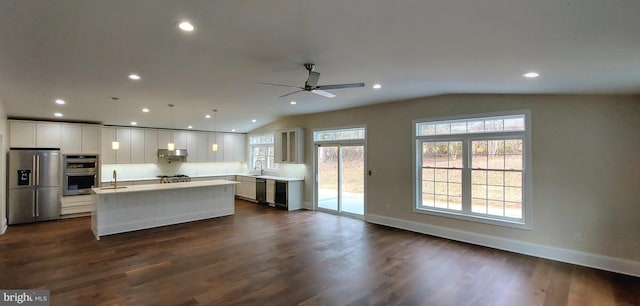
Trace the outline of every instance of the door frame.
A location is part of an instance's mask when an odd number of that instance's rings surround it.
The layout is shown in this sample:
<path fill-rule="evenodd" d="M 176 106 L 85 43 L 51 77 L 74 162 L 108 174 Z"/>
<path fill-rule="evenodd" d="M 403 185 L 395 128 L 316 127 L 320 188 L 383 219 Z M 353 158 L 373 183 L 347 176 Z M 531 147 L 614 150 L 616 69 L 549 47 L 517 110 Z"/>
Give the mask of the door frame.
<path fill-rule="evenodd" d="M 367 148 L 366 125 L 359 125 L 355 126 L 332 128 L 313 129 L 312 134 L 317 131 L 334 130 L 357 128 L 365 128 L 365 139 L 347 140 L 323 141 L 318 142 L 313 139 L 313 170 L 312 168 L 313 186 L 312 190 L 313 196 L 313 210 L 328 213 L 341 215 L 364 220 L 367 214 L 367 189 L 368 171 Z M 363 200 L 364 210 L 363 215 L 359 215 L 341 211 L 340 203 L 338 203 L 338 210 L 335 211 L 321 208 L 318 207 L 318 147 L 323 146 L 338 146 L 338 155 L 341 160 L 340 149 L 343 146 L 364 146 L 364 154 L 363 185 L 364 191 Z M 341 179 L 339 176 L 338 188 L 341 188 Z M 341 172 L 339 171 L 338 175 L 340 176 Z M 340 189 L 338 195 L 341 195 Z M 341 164 L 339 160 L 339 168 Z"/>

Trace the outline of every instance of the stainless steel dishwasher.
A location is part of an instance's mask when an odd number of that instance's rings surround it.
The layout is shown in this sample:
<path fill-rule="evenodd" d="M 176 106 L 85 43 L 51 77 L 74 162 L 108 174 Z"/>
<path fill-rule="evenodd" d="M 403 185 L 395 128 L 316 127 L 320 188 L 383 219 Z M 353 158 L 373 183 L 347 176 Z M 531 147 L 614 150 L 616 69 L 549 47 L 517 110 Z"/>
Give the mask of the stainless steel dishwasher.
<path fill-rule="evenodd" d="M 266 194 L 267 194 L 266 187 L 266 179 L 261 178 L 257 178 L 255 179 L 256 185 L 256 201 L 259 203 L 267 203 Z"/>

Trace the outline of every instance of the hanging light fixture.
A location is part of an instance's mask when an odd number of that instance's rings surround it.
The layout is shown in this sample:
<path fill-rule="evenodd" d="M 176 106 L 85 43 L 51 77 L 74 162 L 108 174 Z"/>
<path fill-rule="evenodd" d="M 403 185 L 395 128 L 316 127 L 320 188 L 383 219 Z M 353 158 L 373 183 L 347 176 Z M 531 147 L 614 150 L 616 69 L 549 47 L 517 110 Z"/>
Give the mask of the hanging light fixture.
<path fill-rule="evenodd" d="M 218 110 L 216 109 L 213 110 L 214 115 L 213 119 L 214 123 L 214 132 L 216 132 L 216 139 L 217 139 L 216 122 L 216 114 Z M 213 152 L 217 152 L 219 148 L 217 142 L 214 142 L 212 145 L 212 150 Z"/>
<path fill-rule="evenodd" d="M 170 136 L 170 140 L 167 146 L 168 151 L 174 151 L 175 149 L 175 144 L 173 141 L 173 133 L 171 133 Z M 173 128 L 173 114 L 172 116 L 174 104 L 168 104 L 168 105 L 170 109 L 170 127 Z"/>
<path fill-rule="evenodd" d="M 117 130 L 114 130 L 114 139 L 112 142 L 112 146 L 111 146 L 113 150 L 119 150 L 120 146 L 120 145 L 117 139 Z M 116 102 L 118 102 L 119 98 L 117 97 L 112 97 L 113 102 L 114 100 L 115 118 L 115 122 L 117 122 L 117 106 Z"/>

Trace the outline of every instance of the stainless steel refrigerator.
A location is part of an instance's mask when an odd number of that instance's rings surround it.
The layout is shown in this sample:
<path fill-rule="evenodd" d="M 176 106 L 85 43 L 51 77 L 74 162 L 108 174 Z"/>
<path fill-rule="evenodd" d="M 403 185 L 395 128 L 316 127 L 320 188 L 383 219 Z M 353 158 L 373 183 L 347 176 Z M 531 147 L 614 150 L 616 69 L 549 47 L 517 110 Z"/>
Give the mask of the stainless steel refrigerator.
<path fill-rule="evenodd" d="M 60 150 L 15 149 L 11 149 L 8 156 L 7 203 L 8 225 L 59 219 L 60 213 L 61 179 L 60 168 Z"/>

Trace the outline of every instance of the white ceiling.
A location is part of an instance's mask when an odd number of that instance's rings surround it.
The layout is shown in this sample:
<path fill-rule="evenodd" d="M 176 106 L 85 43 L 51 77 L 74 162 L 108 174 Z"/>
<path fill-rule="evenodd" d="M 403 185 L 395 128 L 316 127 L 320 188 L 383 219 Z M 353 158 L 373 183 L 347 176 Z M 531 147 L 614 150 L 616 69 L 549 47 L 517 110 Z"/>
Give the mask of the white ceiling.
<path fill-rule="evenodd" d="M 203 116 L 218 108 L 217 130 L 246 132 L 286 115 L 313 113 L 409 98 L 452 93 L 640 93 L 640 0 L 396 0 L 279 0 L 275 1 L 117 0 L 1 0 L 0 5 L 0 94 L 9 116 L 54 119 L 53 112 L 62 112 L 65 120 L 93 121 L 122 126 L 136 120 L 140 126 L 184 128 L 189 124 L 200 130 L 214 130 L 213 121 Z M 290 88 L 261 85 L 258 81 L 302 86 L 306 79 L 305 62 L 316 63 L 316 71 L 322 73 L 319 84 L 366 82 L 366 88 L 332 90 L 338 97 L 329 99 L 306 92 L 280 99 Z M 181 32 L 175 25 L 180 20 L 190 20 L 197 29 L 190 33 Z M 536 79 L 524 79 L 521 74 L 534 70 L 542 75 Z M 135 72 L 143 78 L 135 82 L 126 77 Z M 68 103 L 61 107 L 52 102 L 62 97 Z M 120 97 L 117 114 L 111 96 Z M 371 89 L 373 83 L 383 84 L 382 90 Z M 171 117 L 168 106 L 169 102 L 176 105 Z M 139 110 L 149 107 L 151 112 L 144 114 Z M 299 102 L 294 107 L 288 103 L 292 100 Z"/>

